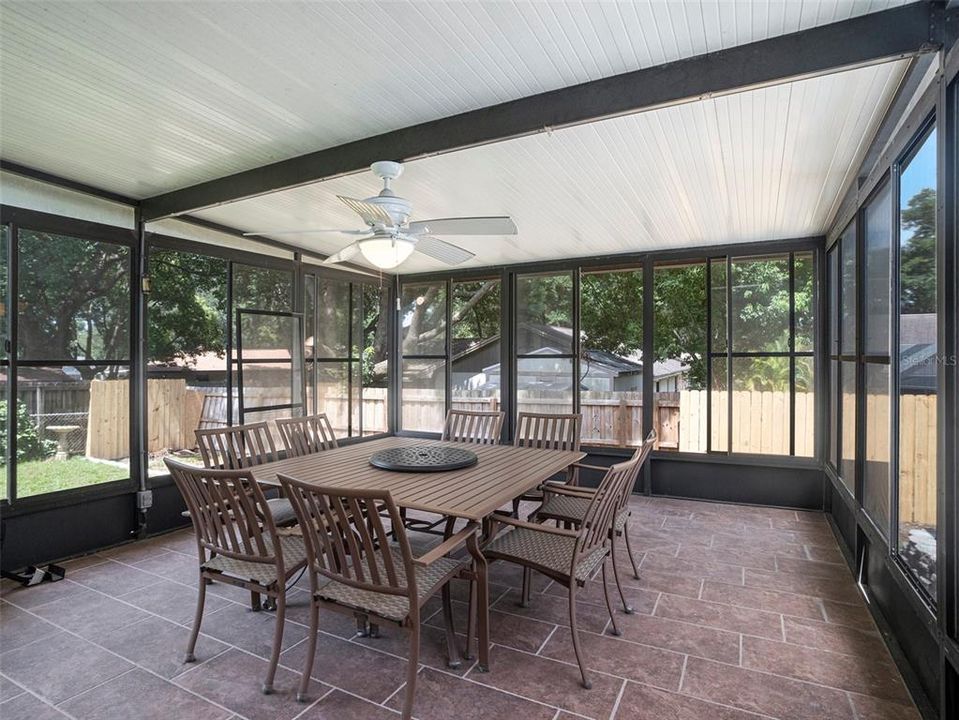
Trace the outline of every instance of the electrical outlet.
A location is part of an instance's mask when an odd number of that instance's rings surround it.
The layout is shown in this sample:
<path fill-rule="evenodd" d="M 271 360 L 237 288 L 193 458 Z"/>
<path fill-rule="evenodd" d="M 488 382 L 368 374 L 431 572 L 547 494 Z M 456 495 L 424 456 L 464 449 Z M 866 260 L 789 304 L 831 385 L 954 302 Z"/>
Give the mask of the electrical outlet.
<path fill-rule="evenodd" d="M 137 509 L 144 510 L 152 507 L 153 501 L 153 497 L 152 490 L 145 490 L 143 491 L 138 491 L 137 496 Z"/>

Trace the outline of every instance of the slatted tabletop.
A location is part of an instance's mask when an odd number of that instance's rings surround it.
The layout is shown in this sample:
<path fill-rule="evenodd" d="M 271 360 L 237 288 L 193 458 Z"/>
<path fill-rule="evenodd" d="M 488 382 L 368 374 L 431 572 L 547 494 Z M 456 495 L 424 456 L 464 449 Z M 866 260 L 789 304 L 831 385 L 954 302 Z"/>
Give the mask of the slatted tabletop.
<path fill-rule="evenodd" d="M 256 480 L 265 484 L 278 484 L 277 475 L 284 474 L 305 482 L 349 488 L 388 489 L 398 506 L 471 520 L 480 521 L 499 508 L 585 457 L 584 452 L 520 448 L 511 446 L 469 444 L 468 448 L 478 456 L 477 464 L 467 468 L 443 472 L 395 472 L 374 467 L 369 464 L 370 455 L 380 450 L 411 445 L 440 445 L 440 441 L 398 437 L 388 437 L 329 450 L 306 456 L 267 463 L 251 468 Z"/>

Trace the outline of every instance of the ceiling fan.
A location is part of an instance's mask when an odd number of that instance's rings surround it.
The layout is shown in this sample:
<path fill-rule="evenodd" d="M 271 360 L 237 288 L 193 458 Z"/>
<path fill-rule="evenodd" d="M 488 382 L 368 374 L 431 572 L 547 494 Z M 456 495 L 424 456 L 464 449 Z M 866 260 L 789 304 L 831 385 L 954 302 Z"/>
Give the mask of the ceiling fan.
<path fill-rule="evenodd" d="M 407 259 L 414 251 L 451 265 L 459 264 L 473 257 L 474 253 L 435 237 L 437 235 L 514 235 L 518 232 L 511 217 L 466 217 L 411 221 L 412 203 L 392 192 L 391 183 L 403 173 L 403 164 L 391 161 L 378 161 L 369 166 L 374 175 L 383 180 L 384 187 L 378 195 L 361 200 L 342 196 L 336 196 L 361 217 L 367 227 L 363 229 L 310 229 L 250 232 L 243 234 L 248 236 L 315 233 L 333 233 L 350 236 L 359 236 L 355 241 L 324 260 L 324 265 L 348 261 L 359 253 L 375 266 L 382 269 L 393 269 Z"/>

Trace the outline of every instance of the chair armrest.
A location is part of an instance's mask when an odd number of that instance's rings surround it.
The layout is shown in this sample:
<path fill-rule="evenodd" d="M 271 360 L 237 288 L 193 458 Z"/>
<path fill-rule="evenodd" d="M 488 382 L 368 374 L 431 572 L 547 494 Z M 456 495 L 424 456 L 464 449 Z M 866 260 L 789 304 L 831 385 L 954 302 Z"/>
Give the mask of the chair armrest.
<path fill-rule="evenodd" d="M 579 498 L 590 499 L 595 495 L 596 489 L 579 486 L 568 486 L 560 485 L 554 486 L 544 485 L 543 489 L 544 495 L 552 494 Z"/>
<path fill-rule="evenodd" d="M 579 532 L 574 530 L 570 530 L 524 521 L 509 517 L 501 516 L 495 516 L 492 520 L 493 523 L 501 523 L 521 528 L 525 528 L 545 533 L 570 537 L 579 537 Z M 491 534 L 495 537 L 495 532 Z"/>
<path fill-rule="evenodd" d="M 475 534 L 480 526 L 475 522 L 469 522 L 464 528 L 451 536 L 421 556 L 412 560 L 415 565 L 428 566 L 444 556 L 464 543 L 469 536 Z"/>
<path fill-rule="evenodd" d="M 582 468 L 601 471 L 605 473 L 610 469 L 604 466 L 598 466 L 579 462 L 575 462 L 571 463 L 571 467 Z"/>

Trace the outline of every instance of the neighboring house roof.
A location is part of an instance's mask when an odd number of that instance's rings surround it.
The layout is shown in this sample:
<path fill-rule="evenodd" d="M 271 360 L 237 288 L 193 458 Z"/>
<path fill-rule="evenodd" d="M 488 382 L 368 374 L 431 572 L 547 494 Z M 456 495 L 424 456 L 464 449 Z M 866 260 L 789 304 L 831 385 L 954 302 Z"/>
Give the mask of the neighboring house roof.
<path fill-rule="evenodd" d="M 220 371 L 225 372 L 227 364 L 227 356 L 211 351 L 197 355 L 161 363 L 151 363 L 147 366 L 149 372 L 173 371 L 212 372 Z M 264 349 L 248 349 L 244 354 L 244 367 L 270 366 L 270 363 L 257 364 L 257 360 L 291 360 L 291 353 L 289 349 L 281 348 L 268 348 Z"/>

